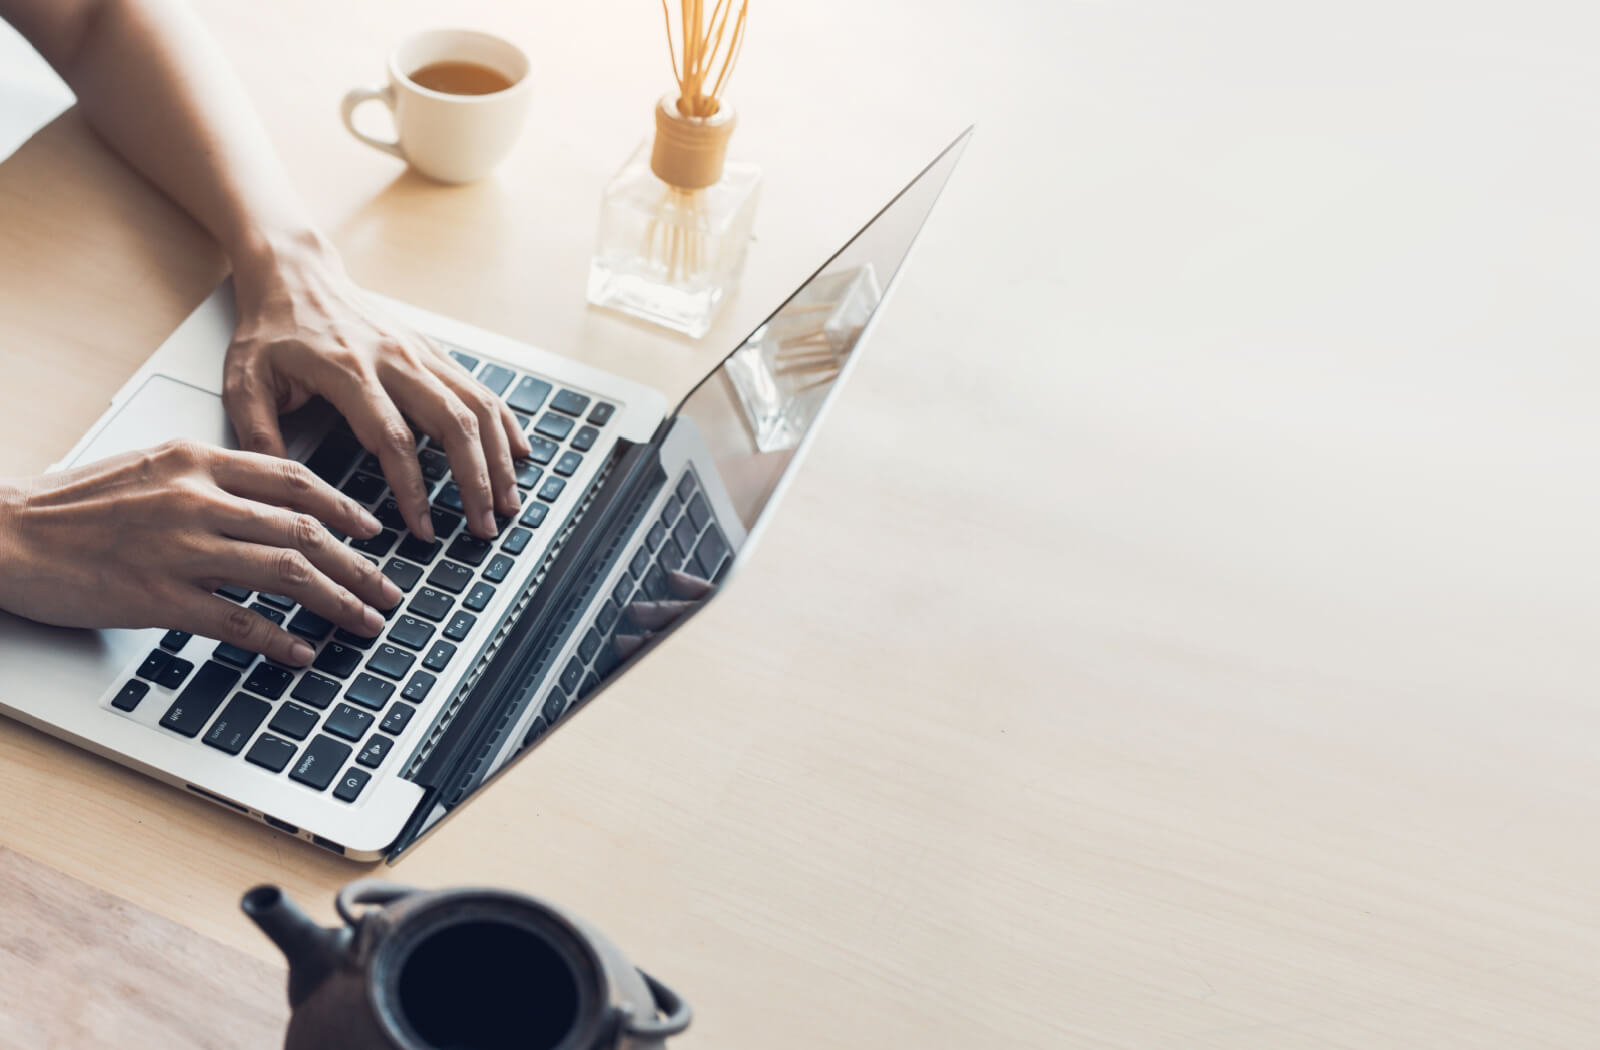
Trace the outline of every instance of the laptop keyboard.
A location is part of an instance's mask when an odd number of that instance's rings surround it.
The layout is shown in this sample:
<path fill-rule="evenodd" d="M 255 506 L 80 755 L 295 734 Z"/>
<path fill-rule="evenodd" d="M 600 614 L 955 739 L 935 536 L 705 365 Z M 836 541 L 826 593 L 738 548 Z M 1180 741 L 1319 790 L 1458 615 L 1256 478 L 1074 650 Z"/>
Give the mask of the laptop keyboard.
<path fill-rule="evenodd" d="M 168 703 L 157 725 L 320 792 L 328 790 L 341 801 L 354 803 L 429 694 L 539 528 L 615 412 L 615 406 L 449 348 L 450 354 L 511 406 L 534 448 L 530 457 L 516 464 L 522 507 L 514 520 L 497 517 L 498 535 L 482 541 L 465 529 L 459 489 L 451 479 L 448 458 L 428 438 L 419 441 L 418 458 L 430 498 L 437 540 L 427 544 L 408 532 L 375 456 L 366 453 L 341 421 L 305 462 L 313 472 L 373 512 L 384 528 L 375 538 L 354 541 L 335 533 L 374 563 L 405 595 L 378 639 L 355 636 L 284 596 L 225 586 L 217 593 L 260 614 L 313 645 L 318 652 L 308 670 L 281 666 L 226 642 L 189 659 L 191 635 L 170 630 L 110 701 L 114 709 L 130 713 L 147 701 Z"/>

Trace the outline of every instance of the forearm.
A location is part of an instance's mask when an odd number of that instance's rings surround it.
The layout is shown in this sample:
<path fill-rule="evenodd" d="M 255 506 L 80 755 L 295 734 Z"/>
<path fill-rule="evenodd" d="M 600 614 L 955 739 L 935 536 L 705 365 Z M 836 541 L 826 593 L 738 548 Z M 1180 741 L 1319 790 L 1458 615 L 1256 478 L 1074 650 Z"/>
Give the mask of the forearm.
<path fill-rule="evenodd" d="M 168 0 L 83 0 L 76 4 L 49 4 L 55 11 L 34 17 L 47 23 L 33 41 L 77 94 L 80 108 L 96 131 L 122 156 L 210 231 L 234 266 L 236 277 L 246 287 L 266 278 L 283 255 L 305 251 L 318 243 L 309 219 L 236 78 L 199 21 L 184 5 Z M 63 9 L 75 9 L 72 17 L 60 18 Z"/>

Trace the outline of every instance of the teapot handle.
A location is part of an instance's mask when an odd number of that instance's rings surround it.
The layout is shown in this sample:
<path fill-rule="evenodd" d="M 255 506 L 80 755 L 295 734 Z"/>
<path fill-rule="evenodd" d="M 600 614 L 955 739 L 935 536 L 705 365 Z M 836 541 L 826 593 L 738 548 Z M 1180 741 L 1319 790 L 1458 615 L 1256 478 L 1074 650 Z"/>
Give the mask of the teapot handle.
<path fill-rule="evenodd" d="M 665 1013 L 665 1017 L 636 1018 L 629 1015 L 623 1022 L 625 1034 L 646 1039 L 662 1039 L 682 1033 L 689 1025 L 692 1019 L 692 1008 L 673 990 L 648 973 L 641 969 L 637 971 L 643 979 L 652 995 L 658 1013 Z"/>
<path fill-rule="evenodd" d="M 340 889 L 335 900 L 336 911 L 346 924 L 354 926 L 360 917 L 357 911 L 358 905 L 384 905 L 419 891 L 413 888 L 376 879 L 362 879 L 351 882 Z"/>

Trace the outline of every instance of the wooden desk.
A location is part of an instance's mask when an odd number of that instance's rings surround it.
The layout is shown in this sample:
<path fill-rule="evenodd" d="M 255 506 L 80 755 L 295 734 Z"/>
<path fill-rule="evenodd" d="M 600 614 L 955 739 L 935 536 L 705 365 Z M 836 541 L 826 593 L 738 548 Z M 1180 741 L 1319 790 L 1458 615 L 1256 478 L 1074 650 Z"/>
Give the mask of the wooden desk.
<path fill-rule="evenodd" d="M 368 286 L 680 391 L 964 123 L 981 126 L 871 348 L 746 576 L 683 634 L 393 872 L 409 883 L 506 883 L 565 901 L 690 995 L 700 1014 L 686 1047 L 1564 1048 L 1592 1045 L 1600 1028 L 1600 722 L 1593 635 L 1600 618 L 1596 459 L 1596 77 L 1582 5 L 1551 6 L 1520 27 L 1406 0 L 1311 9 L 1249 0 L 1142 4 L 761 3 L 733 93 L 744 117 L 734 147 L 768 168 L 745 290 L 708 339 L 693 344 L 583 308 L 582 288 L 601 184 L 646 130 L 666 62 L 648 4 L 458 5 L 451 20 L 512 32 L 536 57 L 539 103 L 518 150 L 495 180 L 460 190 L 422 184 L 338 128 L 336 101 L 404 31 L 440 17 L 423 2 L 202 4 L 311 204 Z M 28 469 L 55 458 L 221 272 L 195 229 L 105 155 L 70 115 L 0 168 L 0 341 L 14 370 L 0 399 L 3 445 Z M 241 888 L 275 879 L 320 910 L 357 869 L 12 724 L 0 727 L 0 834 L 10 846 L 226 942 L 271 955 L 235 909 Z"/>

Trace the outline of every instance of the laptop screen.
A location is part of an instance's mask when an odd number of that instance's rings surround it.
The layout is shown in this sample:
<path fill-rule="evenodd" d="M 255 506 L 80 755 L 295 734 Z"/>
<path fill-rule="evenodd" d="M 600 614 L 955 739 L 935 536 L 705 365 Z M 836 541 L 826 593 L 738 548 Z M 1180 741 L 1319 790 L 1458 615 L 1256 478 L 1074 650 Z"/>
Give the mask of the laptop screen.
<path fill-rule="evenodd" d="M 695 614 L 747 555 L 819 421 L 856 361 L 856 351 L 971 134 L 969 128 L 690 391 L 648 446 L 634 446 L 608 512 L 594 517 L 594 533 L 573 548 L 576 557 L 561 578 L 568 587 L 545 593 L 544 614 L 528 613 L 531 643 L 512 646 L 524 663 L 537 656 L 533 669 L 505 679 L 528 683 L 504 689 L 499 684 L 479 683 L 506 712 L 485 723 L 487 745 L 467 750 L 470 760 L 443 782 L 429 813 L 392 848 L 391 859 L 535 746 L 555 725 L 616 679 Z"/>

